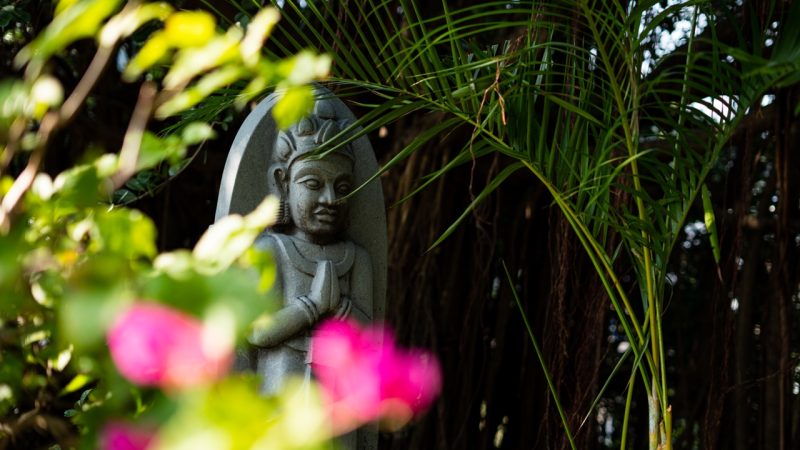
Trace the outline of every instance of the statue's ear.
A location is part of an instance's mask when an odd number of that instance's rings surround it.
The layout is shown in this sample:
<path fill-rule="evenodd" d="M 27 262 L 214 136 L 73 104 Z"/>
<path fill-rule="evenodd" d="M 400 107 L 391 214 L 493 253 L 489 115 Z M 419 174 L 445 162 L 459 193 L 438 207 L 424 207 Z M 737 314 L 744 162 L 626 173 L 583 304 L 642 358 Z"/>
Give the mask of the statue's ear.
<path fill-rule="evenodd" d="M 277 165 L 271 169 L 272 180 L 277 191 L 281 198 L 285 199 L 288 193 L 288 174 L 284 167 Z"/>

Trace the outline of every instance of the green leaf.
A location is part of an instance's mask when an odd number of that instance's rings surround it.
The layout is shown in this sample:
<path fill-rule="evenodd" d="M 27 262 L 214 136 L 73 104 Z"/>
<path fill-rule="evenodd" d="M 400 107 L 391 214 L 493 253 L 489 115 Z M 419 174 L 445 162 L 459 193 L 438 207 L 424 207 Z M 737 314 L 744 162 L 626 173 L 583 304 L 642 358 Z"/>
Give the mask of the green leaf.
<path fill-rule="evenodd" d="M 327 76 L 329 72 L 332 59 L 327 55 L 318 55 L 308 50 L 300 51 L 297 55 L 296 55 L 280 62 L 278 66 L 278 74 L 283 77 L 288 85 L 293 86 L 299 86 Z"/>
<path fill-rule="evenodd" d="M 181 135 L 183 142 L 188 145 L 194 145 L 210 139 L 214 139 L 216 137 L 216 133 L 210 125 L 202 122 L 191 122 L 182 130 Z"/>
<path fill-rule="evenodd" d="M 174 63 L 164 79 L 164 88 L 169 89 L 175 89 L 188 82 L 197 75 L 206 72 L 230 62 L 239 56 L 238 45 L 243 33 L 238 27 L 231 27 L 226 34 L 215 37 L 202 47 L 186 48 L 179 50 Z"/>
<path fill-rule="evenodd" d="M 202 77 L 198 82 L 188 89 L 179 93 L 160 106 L 156 111 L 156 116 L 160 118 L 165 118 L 186 110 L 194 106 L 217 90 L 233 83 L 245 75 L 245 73 L 242 68 L 235 65 L 226 65 Z"/>
<path fill-rule="evenodd" d="M 313 106 L 314 98 L 313 92 L 310 86 L 297 86 L 286 89 L 282 94 L 272 111 L 273 116 L 281 129 L 285 129 L 298 121 L 307 115 Z"/>
<path fill-rule="evenodd" d="M 431 246 L 429 250 L 437 246 L 448 237 L 479 203 L 495 190 L 512 174 L 524 166 L 521 162 L 515 162 L 503 169 L 479 194 L 456 220 Z"/>
<path fill-rule="evenodd" d="M 31 61 L 35 61 L 40 64 L 75 41 L 79 39 L 95 36 L 104 20 L 114 12 L 118 7 L 120 0 L 81 0 L 60 12 L 40 35 L 35 38 L 31 43 L 18 53 L 15 59 L 15 64 L 19 67 Z"/>
<path fill-rule="evenodd" d="M 704 221 L 706 229 L 709 234 L 709 239 L 711 246 L 714 259 L 718 265 L 720 261 L 720 249 L 716 225 L 715 215 L 711 199 L 711 195 L 707 185 L 703 183 L 702 188 L 702 199 L 704 211 Z"/>
<path fill-rule="evenodd" d="M 108 212 L 104 211 L 96 215 L 95 220 L 98 234 L 91 236 L 90 250 L 108 252 L 130 261 L 140 258 L 153 258 L 156 254 L 155 237 L 156 233 L 154 223 L 146 216 L 137 210 L 124 208 L 118 208 Z"/>
<path fill-rule="evenodd" d="M 77 165 L 59 174 L 53 182 L 54 195 L 58 204 L 71 207 L 87 207 L 96 206 L 100 200 L 107 199 L 110 194 L 111 185 L 105 180 L 117 169 L 117 156 L 108 154 L 102 156 L 90 164 Z"/>
<path fill-rule="evenodd" d="M 199 317 L 217 314 L 221 309 L 228 312 L 235 318 L 236 328 L 240 338 L 244 337 L 245 329 L 255 318 L 264 313 L 273 311 L 278 303 L 275 293 L 262 291 L 259 286 L 259 275 L 256 271 L 235 266 L 214 274 L 209 274 L 191 258 L 191 254 L 185 251 L 178 251 L 160 255 L 155 264 L 157 271 L 143 280 L 139 294 L 141 298 L 155 300 L 178 308 Z"/>
<path fill-rule="evenodd" d="M 131 293 L 115 289 L 103 289 L 94 283 L 87 283 L 94 288 L 85 290 L 76 290 L 69 293 L 61 304 L 58 312 L 59 336 L 63 342 L 68 342 L 74 345 L 76 353 L 80 354 L 98 350 L 104 345 L 106 332 L 119 312 L 130 299 Z M 119 280 L 120 272 L 117 272 L 117 283 Z"/>
<path fill-rule="evenodd" d="M 153 34 L 137 54 L 133 57 L 124 70 L 122 74 L 123 80 L 130 82 L 138 78 L 141 74 L 166 57 L 170 48 L 169 44 L 163 32 L 160 31 Z"/>
<path fill-rule="evenodd" d="M 145 132 L 143 136 L 136 168 L 137 172 L 152 168 L 165 160 L 169 161 L 172 164 L 179 162 L 185 155 L 187 147 L 178 136 L 172 135 L 165 138 L 160 138 L 149 132 Z"/>
<path fill-rule="evenodd" d="M 60 391 L 59 395 L 65 395 L 70 393 L 75 392 L 81 389 L 94 380 L 93 378 L 85 374 L 79 374 L 74 376 L 70 382 Z"/>
<path fill-rule="evenodd" d="M 164 36 L 171 46 L 178 48 L 200 47 L 208 43 L 213 37 L 215 33 L 216 22 L 213 16 L 205 11 L 199 10 L 197 11 L 182 11 L 174 13 L 167 18 L 164 29 Z"/>
<path fill-rule="evenodd" d="M 0 83 L 0 136 L 5 134 L 13 121 L 20 117 L 30 116 L 33 112 L 31 101 L 29 97 L 30 94 L 24 83 L 18 80 L 2 80 Z"/>
<path fill-rule="evenodd" d="M 253 244 L 257 236 L 268 226 L 274 223 L 278 210 L 278 200 L 273 197 L 268 197 L 252 212 L 244 217 L 235 214 L 227 216 L 217 222 L 203 234 L 193 250 L 193 255 L 197 262 L 202 265 L 211 273 L 220 271 L 228 267 L 245 253 Z"/>
<path fill-rule="evenodd" d="M 247 31 L 240 47 L 241 57 L 245 64 L 252 67 L 256 65 L 258 61 L 263 43 L 274 27 L 280 18 L 280 14 L 276 8 L 272 7 L 268 7 L 259 11 L 247 25 Z"/>
<path fill-rule="evenodd" d="M 559 395 L 542 353 L 526 315 L 510 273 L 504 261 L 503 262 L 503 267 L 508 283 L 513 295 L 514 299 L 522 318 L 529 338 L 534 348 L 540 366 L 543 372 L 551 395 L 553 399 L 560 417 L 566 435 L 572 449 L 575 450 L 576 448 L 569 425 L 569 421 L 559 399 Z"/>
<path fill-rule="evenodd" d="M 101 46 L 111 47 L 119 40 L 129 36 L 146 23 L 153 20 L 164 20 L 174 10 L 169 4 L 162 2 L 157 3 L 150 3 L 137 5 L 132 8 L 130 2 L 125 9 L 114 17 L 105 25 L 100 33 L 99 42 Z"/>

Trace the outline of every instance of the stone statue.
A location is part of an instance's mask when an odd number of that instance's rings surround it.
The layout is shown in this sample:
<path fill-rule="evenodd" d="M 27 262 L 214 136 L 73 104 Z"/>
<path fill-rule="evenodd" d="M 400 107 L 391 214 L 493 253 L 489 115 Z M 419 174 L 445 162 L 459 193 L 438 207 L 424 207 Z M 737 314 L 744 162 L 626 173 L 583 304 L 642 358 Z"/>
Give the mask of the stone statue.
<path fill-rule="evenodd" d="M 316 153 L 317 149 L 340 133 L 354 118 L 345 105 L 326 90 L 317 87 L 313 113 L 286 130 L 278 131 L 269 112 L 277 97 L 268 97 L 250 114 L 237 135 L 226 163 L 217 209 L 217 219 L 231 213 L 248 213 L 267 194 L 277 195 L 281 200 L 281 209 L 277 224 L 258 238 L 255 245 L 271 250 L 278 265 L 281 296 L 279 309 L 268 327 L 257 327 L 248 339 L 255 349 L 250 366 L 260 375 L 262 392 L 268 394 L 276 392 L 288 376 L 310 377 L 310 337 L 314 326 L 325 317 L 352 318 L 364 323 L 383 317 L 386 280 L 386 231 L 384 207 L 379 182 L 371 182 L 351 196 L 347 197 L 379 168 L 368 141 L 363 137 L 321 158 Z M 376 449 L 375 432 L 362 430 L 342 438 L 338 444 L 349 449 Z"/>
<path fill-rule="evenodd" d="M 325 101 L 321 101 L 312 115 L 279 134 L 273 154 L 273 162 L 267 175 L 273 179 L 281 198 L 281 213 L 276 226 L 257 241 L 256 245 L 271 249 L 278 262 L 284 303 L 269 327 L 254 330 L 249 342 L 258 347 L 257 372 L 265 374 L 261 389 L 271 394 L 282 385 L 285 374 L 309 374 L 312 356 L 308 353 L 312 327 L 326 316 L 345 318 L 352 316 L 364 323 L 372 320 L 372 265 L 368 253 L 344 234 L 347 228 L 348 214 L 346 197 L 353 189 L 353 170 L 356 160 L 348 147 L 319 159 L 314 156 L 314 150 L 341 131 L 341 125 Z"/>

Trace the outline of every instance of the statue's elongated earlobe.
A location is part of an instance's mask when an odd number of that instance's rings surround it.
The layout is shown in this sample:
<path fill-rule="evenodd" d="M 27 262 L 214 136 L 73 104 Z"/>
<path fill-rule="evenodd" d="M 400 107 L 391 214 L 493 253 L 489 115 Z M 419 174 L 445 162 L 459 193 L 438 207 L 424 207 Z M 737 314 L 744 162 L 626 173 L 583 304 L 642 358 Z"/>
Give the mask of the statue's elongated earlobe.
<path fill-rule="evenodd" d="M 287 225 L 291 223 L 291 217 L 288 200 L 288 175 L 283 167 L 276 167 L 271 171 L 275 185 L 280 196 L 280 203 L 278 215 L 276 222 L 276 225 Z"/>

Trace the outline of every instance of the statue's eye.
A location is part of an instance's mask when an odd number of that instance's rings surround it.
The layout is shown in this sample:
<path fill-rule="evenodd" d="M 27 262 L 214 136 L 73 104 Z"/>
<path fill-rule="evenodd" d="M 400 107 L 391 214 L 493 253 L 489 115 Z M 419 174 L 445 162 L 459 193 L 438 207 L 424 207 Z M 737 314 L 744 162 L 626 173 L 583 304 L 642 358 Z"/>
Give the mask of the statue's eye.
<path fill-rule="evenodd" d="M 312 178 L 307 178 L 309 179 L 302 180 L 301 183 L 307 188 L 311 190 L 317 190 L 321 187 L 321 183 L 316 179 Z"/>
<path fill-rule="evenodd" d="M 341 195 L 346 195 L 350 193 L 352 188 L 350 184 L 348 183 L 339 183 L 336 187 L 337 193 Z"/>

